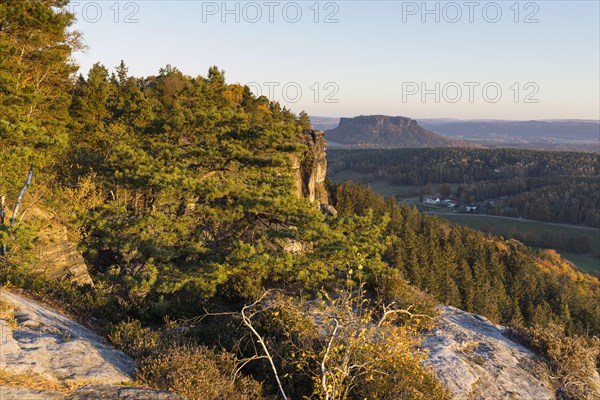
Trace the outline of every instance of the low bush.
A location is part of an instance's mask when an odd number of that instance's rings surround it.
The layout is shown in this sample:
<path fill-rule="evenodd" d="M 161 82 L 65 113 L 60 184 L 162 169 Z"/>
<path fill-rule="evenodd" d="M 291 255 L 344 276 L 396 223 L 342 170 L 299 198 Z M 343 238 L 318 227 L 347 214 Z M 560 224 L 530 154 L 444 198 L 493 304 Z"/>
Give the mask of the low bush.
<path fill-rule="evenodd" d="M 10 305 L 4 301 L 0 299 L 0 319 L 5 320 L 12 328 L 16 327 L 16 322 L 14 318 L 14 308 Z"/>
<path fill-rule="evenodd" d="M 233 354 L 225 352 L 218 352 L 206 347 L 187 344 L 183 345 L 168 346 L 155 351 L 148 357 L 141 361 L 137 369 L 137 378 L 151 387 L 175 391 L 191 400 L 258 400 L 263 398 L 261 384 L 254 380 L 237 374 L 237 359 Z"/>
<path fill-rule="evenodd" d="M 383 304 L 394 304 L 401 308 L 406 308 L 411 307 L 415 313 L 425 314 L 433 317 L 437 314 L 435 308 L 438 303 L 431 295 L 422 291 L 415 286 L 410 284 L 399 272 L 391 270 L 380 274 L 376 278 L 376 284 L 379 301 Z"/>
<path fill-rule="evenodd" d="M 159 345 L 160 339 L 160 333 L 149 328 L 142 327 L 141 322 L 137 320 L 131 320 L 122 322 L 116 325 L 110 325 L 108 335 L 111 342 L 122 351 L 137 359 L 147 356 Z"/>
<path fill-rule="evenodd" d="M 528 328 L 511 329 L 511 333 L 517 340 L 533 350 L 545 361 L 551 372 L 558 379 L 554 379 L 558 398 L 565 400 L 584 400 L 600 398 L 600 387 L 594 378 L 597 372 L 596 366 L 600 359 L 600 339 L 594 336 L 590 338 L 576 335 L 566 337 L 564 328 L 550 321 L 546 326 L 538 325 Z"/>

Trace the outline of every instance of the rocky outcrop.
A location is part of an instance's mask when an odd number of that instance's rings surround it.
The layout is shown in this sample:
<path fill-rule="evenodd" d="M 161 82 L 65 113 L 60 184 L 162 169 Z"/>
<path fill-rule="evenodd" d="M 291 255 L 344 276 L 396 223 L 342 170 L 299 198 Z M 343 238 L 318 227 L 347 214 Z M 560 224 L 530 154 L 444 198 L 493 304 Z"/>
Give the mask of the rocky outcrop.
<path fill-rule="evenodd" d="M 328 216 L 332 216 L 333 217 L 337 216 L 338 213 L 336 209 L 331 205 L 325 204 L 321 204 L 320 208 L 322 213 Z"/>
<path fill-rule="evenodd" d="M 325 187 L 325 182 L 327 166 L 326 155 L 326 142 L 324 132 L 317 130 L 307 130 L 299 137 L 299 141 L 307 147 L 302 155 L 292 157 L 293 165 L 296 183 L 296 189 L 298 196 L 306 198 L 321 205 L 328 205 L 328 199 L 327 191 Z"/>
<path fill-rule="evenodd" d="M 79 399 L 179 399 L 173 394 L 141 388 L 122 386 L 133 381 L 135 365 L 131 358 L 105 343 L 98 335 L 61 314 L 27 298 L 10 292 L 1 291 L 0 298 L 15 308 L 16 326 L 0 318 L 0 376 L 0 399 L 52 399 L 56 398 Z M 9 375 L 14 379 L 7 379 Z"/>
<path fill-rule="evenodd" d="M 9 368 L 12 374 L 34 374 L 46 379 L 66 382 L 75 381 L 90 383 L 107 383 L 114 384 L 133 380 L 134 363 L 131 358 L 104 343 L 98 335 L 64 316 L 36 302 L 14 293 L 3 291 L 0 298 L 15 308 L 15 319 L 18 326 L 14 329 L 5 324 L 5 332 L 0 350 L 1 351 L 0 368 Z"/>
<path fill-rule="evenodd" d="M 492 323 L 484 317 L 466 312 L 449 306 L 441 306 L 440 315 L 431 334 L 424 342 L 424 347 L 430 352 L 426 363 L 432 367 L 436 375 L 449 390 L 455 399 L 490 400 L 513 399 L 536 400 L 555 399 L 551 385 L 543 379 L 534 375 L 535 356 L 531 351 L 506 337 L 504 327 Z"/>
<path fill-rule="evenodd" d="M 74 241 L 70 240 L 66 226 L 59 221 L 51 214 L 39 208 L 33 208 L 28 210 L 25 216 L 25 220 L 37 220 L 40 224 L 40 228 L 38 234 L 33 243 L 35 253 L 37 260 L 34 270 L 44 274 L 50 278 L 55 279 L 70 279 L 81 284 L 92 284 L 92 280 L 88 272 L 87 266 Z"/>
<path fill-rule="evenodd" d="M 475 146 L 471 143 L 467 143 L 456 139 L 447 138 L 421 127 L 415 120 L 401 116 L 395 117 L 380 115 L 372 115 L 370 116 L 360 116 L 352 118 L 341 118 L 337 128 L 326 131 L 327 140 L 335 142 L 349 147 L 368 148 L 392 148 L 405 147 L 410 148 L 433 147 L 444 147 Z"/>

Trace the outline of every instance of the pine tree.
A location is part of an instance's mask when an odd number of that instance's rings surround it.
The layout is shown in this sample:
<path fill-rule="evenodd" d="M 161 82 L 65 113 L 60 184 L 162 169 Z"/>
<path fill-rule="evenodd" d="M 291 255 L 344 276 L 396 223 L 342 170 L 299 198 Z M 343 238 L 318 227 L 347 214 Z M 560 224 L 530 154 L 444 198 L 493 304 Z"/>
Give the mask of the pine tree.
<path fill-rule="evenodd" d="M 311 123 L 309 115 L 304 111 L 301 111 L 299 115 L 298 122 L 299 124 L 302 129 L 311 129 Z"/>
<path fill-rule="evenodd" d="M 70 79 L 77 67 L 71 62 L 71 54 L 80 48 L 79 34 L 69 29 L 74 21 L 74 15 L 64 10 L 69 0 L 27 1 L 1 0 L 0 5 L 0 114 L 2 118 L 12 122 L 37 120 L 45 127 L 54 128 L 64 126 L 69 99 Z"/>
<path fill-rule="evenodd" d="M 72 53 L 80 47 L 78 33 L 70 30 L 75 17 L 64 10 L 68 0 L 26 1 L 0 0 L 0 144 L 0 158 L 2 162 L 2 178 L 0 182 L 0 195 L 6 195 L 9 202 L 13 201 L 31 164 L 35 164 L 34 186 L 55 180 L 55 164 L 63 160 L 67 138 L 68 108 L 70 100 L 71 78 L 76 69 L 71 60 Z"/>

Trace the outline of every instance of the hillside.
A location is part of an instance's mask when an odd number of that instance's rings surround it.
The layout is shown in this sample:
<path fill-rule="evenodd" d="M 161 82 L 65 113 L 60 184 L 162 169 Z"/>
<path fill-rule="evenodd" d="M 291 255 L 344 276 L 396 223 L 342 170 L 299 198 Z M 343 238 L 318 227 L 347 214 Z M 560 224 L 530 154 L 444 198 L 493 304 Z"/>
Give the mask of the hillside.
<path fill-rule="evenodd" d="M 582 151 L 595 152 L 599 151 L 600 122 L 592 120 L 534 120 L 530 121 L 502 120 L 469 120 L 447 119 L 418 119 L 417 123 L 423 128 L 442 136 L 447 139 L 460 141 L 472 147 L 501 147 L 559 151 Z M 312 124 L 315 128 L 327 131 L 335 129 L 340 124 L 340 118 L 330 117 L 311 117 Z"/>
<path fill-rule="evenodd" d="M 326 131 L 326 138 L 330 141 L 354 148 L 395 148 L 402 147 L 411 148 L 434 147 L 453 147 L 468 146 L 465 142 L 459 140 L 447 138 L 421 127 L 415 120 L 404 117 L 394 117 L 378 115 L 360 116 L 352 118 L 341 118 L 337 128 Z"/>
<path fill-rule="evenodd" d="M 448 136 L 457 137 L 470 137 L 490 135 L 506 135 L 533 138 L 550 137 L 571 137 L 575 139 L 593 139 L 597 140 L 600 132 L 600 121 L 588 120 L 539 120 L 523 121 L 501 120 L 457 120 L 421 119 L 419 121 L 421 125 L 429 129 L 433 129 Z"/>
<path fill-rule="evenodd" d="M 123 353 L 108 345 L 96 334 L 49 307 L 12 292 L 0 291 L 0 300 L 13 309 L 14 317 L 0 316 L 0 326 L 3 330 L 0 363 L 0 371 L 11 371 L 0 379 L 0 395 L 4 399 L 24 397 L 31 400 L 121 398 L 147 400 L 172 400 L 183 399 L 173 393 L 152 390 L 134 385 L 133 375 L 134 361 Z M 522 399 L 554 399 L 550 385 L 526 368 L 540 362 L 532 352 L 509 339 L 504 328 L 493 324 L 484 317 L 462 311 L 453 307 L 441 307 L 433 328 L 422 345 L 431 354 L 423 363 L 431 367 L 448 388 L 455 399 L 464 399 L 471 393 L 477 394 L 478 398 L 503 398 L 512 394 Z"/>
<path fill-rule="evenodd" d="M 600 280 L 575 270 L 558 255 L 526 247 L 521 243 L 458 226 L 381 196 L 359 184 L 334 185 L 328 180 L 325 135 L 312 127 L 306 112 L 296 113 L 242 85 L 226 83 L 225 72 L 214 66 L 204 75 L 191 76 L 168 64 L 152 76 L 131 76 L 124 61 L 111 71 L 98 62 L 84 75 L 74 76 L 78 68 L 72 62 L 79 36 L 70 29 L 75 17 L 63 9 L 66 0 L 34 0 L 0 8 L 4 13 L 0 47 L 0 155 L 4 165 L 0 177 L 0 283 L 8 293 L 22 293 L 71 315 L 69 322 L 50 310 L 9 294 L 0 305 L 1 329 L 16 364 L 4 365 L 0 375 L 10 386 L 32 369 L 48 379 L 73 376 L 64 369 L 83 367 L 86 360 L 101 365 L 110 354 L 122 361 L 112 384 L 122 380 L 196 400 L 324 399 L 329 400 L 446 400 L 452 397 L 442 378 L 426 366 L 425 340 L 448 305 L 510 327 L 534 345 L 551 377 L 551 390 L 564 392 L 573 399 L 587 399 L 594 394 L 593 380 L 600 351 Z M 363 117 L 378 120 L 395 133 L 381 136 L 382 143 L 405 134 L 422 145 L 433 145 L 432 135 L 407 118 Z M 81 371 L 83 378 L 112 371 L 108 366 Z M 65 364 L 61 350 L 67 350 L 78 360 Z M 25 398 L 30 394 L 13 392 L 4 398 Z M 75 320 L 97 335 L 72 325 Z M 51 71 L 41 81 L 39 71 Z"/>

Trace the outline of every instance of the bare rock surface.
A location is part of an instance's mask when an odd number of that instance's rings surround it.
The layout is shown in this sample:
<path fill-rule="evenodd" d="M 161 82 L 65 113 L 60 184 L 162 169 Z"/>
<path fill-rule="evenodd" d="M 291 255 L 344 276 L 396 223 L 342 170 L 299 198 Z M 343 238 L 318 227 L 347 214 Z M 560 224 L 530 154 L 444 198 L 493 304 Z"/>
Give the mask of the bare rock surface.
<path fill-rule="evenodd" d="M 42 399 L 47 400 L 64 399 L 65 395 L 58 391 L 44 390 L 16 387 L 0 386 L 0 399 L 3 400 L 15 399 L 22 400 L 40 400 Z"/>
<path fill-rule="evenodd" d="M 327 145 L 323 131 L 318 130 L 307 130 L 297 139 L 306 146 L 306 153 L 300 158 L 296 156 L 292 157 L 293 169 L 295 174 L 296 186 L 296 192 L 298 196 L 306 198 L 321 205 L 328 205 L 328 195 L 325 186 L 326 173 L 327 169 L 326 150 Z"/>
<path fill-rule="evenodd" d="M 9 367 L 12 373 L 36 373 L 47 379 L 53 379 L 65 381 L 80 381 L 117 384 L 123 382 L 132 381 L 135 365 L 132 359 L 121 352 L 105 344 L 97 334 L 62 315 L 34 301 L 10 292 L 2 291 L 1 298 L 16 308 L 15 317 L 19 327 L 13 330 L 9 327 L 1 348 L 0 369 Z"/>
<path fill-rule="evenodd" d="M 53 383 L 57 382 L 76 389 L 70 391 L 42 390 L 25 387 L 14 387 L 0 386 L 0 399 L 52 399 L 56 398 L 77 399 L 173 399 L 180 398 L 170 393 L 122 385 L 133 383 L 135 365 L 133 360 L 125 354 L 105 343 L 100 336 L 63 315 L 21 295 L 5 291 L 0 291 L 0 298 L 15 308 L 16 328 L 0 318 L 0 371 L 21 376 L 32 377 L 38 381 Z"/>
<path fill-rule="evenodd" d="M 452 394 L 455 399 L 490 400 L 512 399 L 535 400 L 556 399 L 550 384 L 532 374 L 531 370 L 535 356 L 531 351 L 506 337 L 504 327 L 494 324 L 484 317 L 466 312 L 450 306 L 441 306 L 439 317 L 431 335 L 426 338 L 424 346 L 429 352 L 429 358 L 426 362 Z"/>

